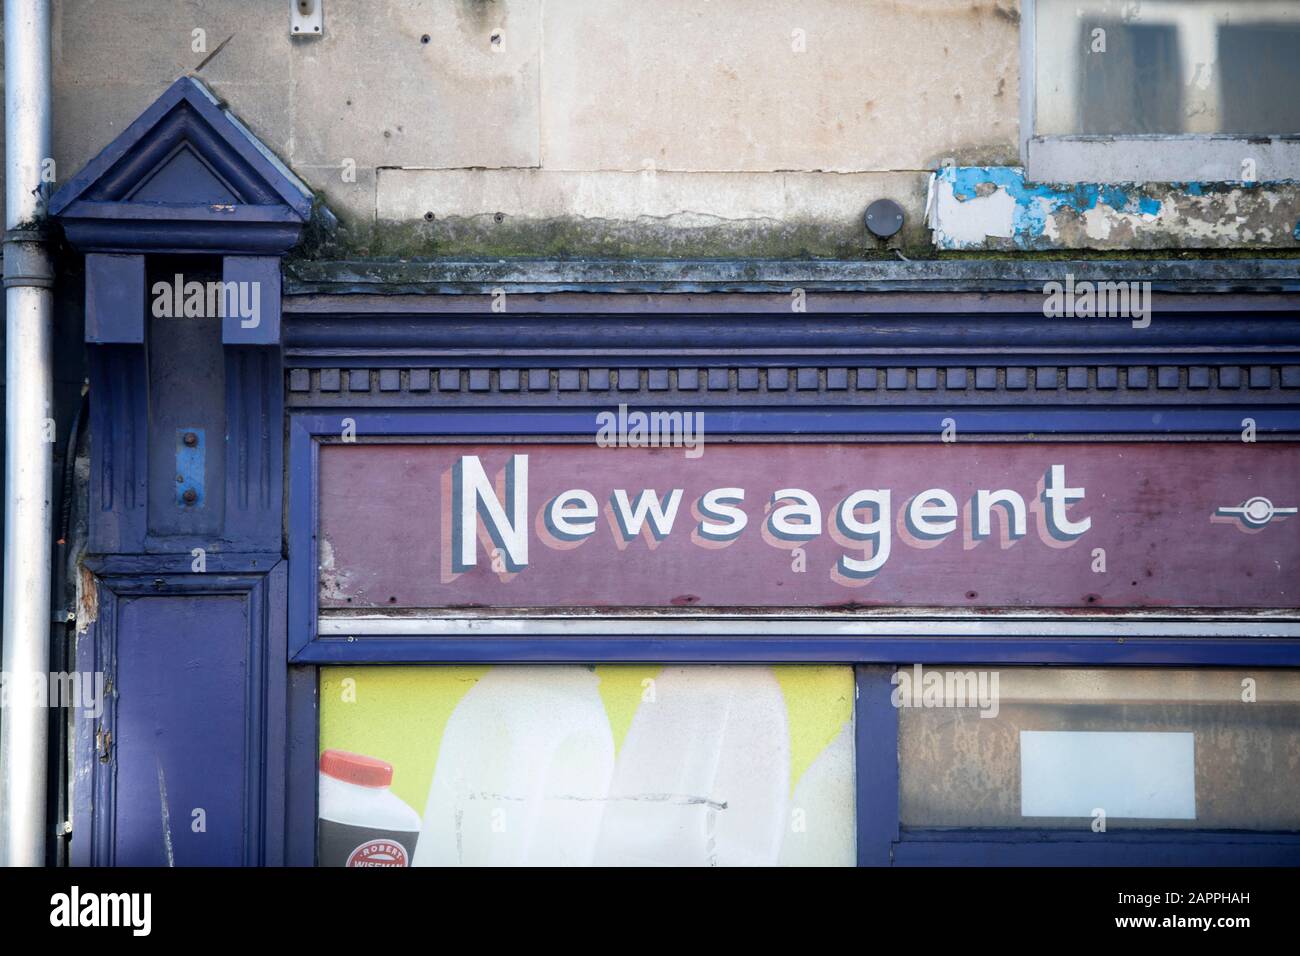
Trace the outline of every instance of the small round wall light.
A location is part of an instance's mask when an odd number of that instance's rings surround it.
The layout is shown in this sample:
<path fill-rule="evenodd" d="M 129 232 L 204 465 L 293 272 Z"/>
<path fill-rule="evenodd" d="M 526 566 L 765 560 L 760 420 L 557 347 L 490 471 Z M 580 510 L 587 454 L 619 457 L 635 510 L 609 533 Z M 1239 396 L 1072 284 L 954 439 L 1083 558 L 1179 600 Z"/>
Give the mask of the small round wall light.
<path fill-rule="evenodd" d="M 899 204 L 889 199 L 879 199 L 869 205 L 864 215 L 864 223 L 869 232 L 878 237 L 885 238 L 893 236 L 901 229 L 904 222 L 904 211 Z"/>

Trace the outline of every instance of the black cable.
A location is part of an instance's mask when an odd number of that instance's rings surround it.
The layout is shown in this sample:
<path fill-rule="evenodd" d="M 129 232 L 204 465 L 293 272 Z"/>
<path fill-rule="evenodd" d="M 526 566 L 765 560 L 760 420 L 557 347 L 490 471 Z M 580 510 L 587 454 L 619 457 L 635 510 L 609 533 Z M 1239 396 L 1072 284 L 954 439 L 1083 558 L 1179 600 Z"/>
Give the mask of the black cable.
<path fill-rule="evenodd" d="M 62 484 L 62 495 L 60 505 L 60 530 L 57 544 L 65 544 L 69 528 L 72 503 L 76 454 L 80 438 L 81 425 L 88 412 L 89 392 L 85 389 L 71 424 L 63 465 Z"/>

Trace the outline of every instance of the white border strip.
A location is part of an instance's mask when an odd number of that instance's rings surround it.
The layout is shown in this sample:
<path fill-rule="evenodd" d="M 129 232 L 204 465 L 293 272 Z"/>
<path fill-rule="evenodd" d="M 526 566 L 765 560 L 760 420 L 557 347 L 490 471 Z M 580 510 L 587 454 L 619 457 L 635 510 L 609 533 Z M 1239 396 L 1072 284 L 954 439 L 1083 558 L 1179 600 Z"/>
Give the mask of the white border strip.
<path fill-rule="evenodd" d="M 703 637 L 899 637 L 903 638 L 964 637 L 1138 638 L 1143 637 L 1196 638 L 1300 638 L 1300 622 L 1293 618 L 1179 619 L 1158 620 L 1049 618 L 1033 619 L 895 619 L 861 620 L 789 618 L 692 619 L 666 616 L 661 618 L 474 618 L 359 616 L 322 616 L 317 624 L 318 637 L 329 639 L 364 637 L 408 638 L 473 636 L 584 637 L 639 636 Z"/>
<path fill-rule="evenodd" d="M 1049 183 L 1222 182 L 1238 187 L 1300 178 L 1300 141 L 1285 137 L 1184 136 L 1140 136 L 1095 138 L 1062 136 L 1030 138 L 1026 144 L 1025 176 L 1029 181 Z M 1248 184 L 1241 181 L 1245 159 L 1255 162 L 1255 177 Z"/>

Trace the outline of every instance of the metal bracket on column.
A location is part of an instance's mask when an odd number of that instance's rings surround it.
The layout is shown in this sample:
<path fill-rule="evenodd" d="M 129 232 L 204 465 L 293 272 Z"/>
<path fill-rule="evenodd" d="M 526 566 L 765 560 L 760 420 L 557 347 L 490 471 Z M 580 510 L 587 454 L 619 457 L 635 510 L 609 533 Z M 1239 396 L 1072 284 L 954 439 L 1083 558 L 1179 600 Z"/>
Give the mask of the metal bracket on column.
<path fill-rule="evenodd" d="M 177 430 L 176 445 L 176 504 L 183 508 L 202 508 L 205 503 L 205 431 L 201 428 L 182 428 Z"/>

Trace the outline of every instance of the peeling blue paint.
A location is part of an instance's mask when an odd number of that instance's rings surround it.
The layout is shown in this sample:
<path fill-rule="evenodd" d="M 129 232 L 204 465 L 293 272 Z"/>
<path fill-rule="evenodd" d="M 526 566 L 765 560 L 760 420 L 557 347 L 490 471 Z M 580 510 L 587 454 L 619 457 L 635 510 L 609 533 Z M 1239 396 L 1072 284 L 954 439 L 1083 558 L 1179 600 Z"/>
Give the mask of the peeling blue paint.
<path fill-rule="evenodd" d="M 979 197 L 979 188 L 991 186 L 1004 189 L 1015 201 L 1016 209 L 1013 223 L 1015 238 L 1031 240 L 1043 234 L 1048 216 L 1068 207 L 1082 214 L 1102 203 L 1122 213 L 1157 216 L 1162 208 L 1162 201 L 1146 194 L 1139 185 L 1085 183 L 1081 184 L 1026 183 L 1022 170 L 1014 167 L 944 167 L 938 171 L 939 178 L 952 184 L 954 196 L 960 200 L 969 200 Z"/>
<path fill-rule="evenodd" d="M 1191 246 L 1226 247 L 1245 244 L 1289 244 L 1300 241 L 1300 223 L 1289 229 L 1300 192 L 1297 181 L 1258 182 L 1082 183 L 1028 183 L 1022 168 L 1006 166 L 949 166 L 936 171 L 929 215 L 935 243 L 941 249 L 1013 248 L 1028 251 L 1076 247 L 1107 248 L 1178 246 L 1186 239 Z"/>

